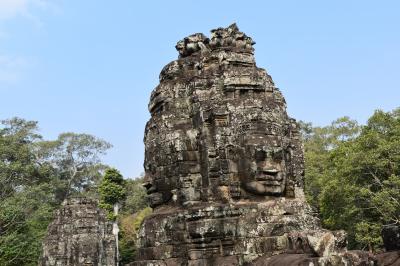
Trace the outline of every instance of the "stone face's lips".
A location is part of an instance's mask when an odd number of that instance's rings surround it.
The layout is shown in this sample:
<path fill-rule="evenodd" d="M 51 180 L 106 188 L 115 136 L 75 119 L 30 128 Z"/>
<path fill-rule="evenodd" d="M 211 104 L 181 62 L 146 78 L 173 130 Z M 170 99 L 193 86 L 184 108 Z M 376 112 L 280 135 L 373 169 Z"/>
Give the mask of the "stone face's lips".
<path fill-rule="evenodd" d="M 268 175 L 268 174 L 271 175 L 275 175 L 279 173 L 280 171 L 276 169 L 262 169 L 261 172 Z"/>
<path fill-rule="evenodd" d="M 283 180 L 282 173 L 277 171 L 273 173 L 262 171 L 264 172 L 259 172 L 256 176 L 256 180 L 259 181 L 272 181 L 279 182 Z"/>
<path fill-rule="evenodd" d="M 150 203 L 154 205 L 155 204 L 159 204 L 163 202 L 163 194 L 159 192 L 154 191 L 154 192 L 149 193 L 148 195 L 148 199 Z"/>
<path fill-rule="evenodd" d="M 257 181 L 265 186 L 280 186 L 283 184 L 279 181 L 271 180 L 257 180 Z"/>
<path fill-rule="evenodd" d="M 280 178 L 278 178 L 274 176 L 262 175 L 264 176 L 257 176 L 256 179 L 258 181 L 262 181 L 267 182 L 265 183 L 271 182 L 271 184 L 281 184 L 282 179 Z"/>

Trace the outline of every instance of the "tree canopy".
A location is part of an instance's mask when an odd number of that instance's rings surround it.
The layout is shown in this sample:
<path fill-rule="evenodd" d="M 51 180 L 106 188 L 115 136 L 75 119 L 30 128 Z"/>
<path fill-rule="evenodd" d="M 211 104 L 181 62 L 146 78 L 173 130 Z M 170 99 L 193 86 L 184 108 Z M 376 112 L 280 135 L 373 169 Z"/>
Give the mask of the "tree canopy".
<path fill-rule="evenodd" d="M 41 241 L 46 231 L 47 226 L 53 217 L 53 212 L 67 196 L 75 194 L 95 196 L 96 187 L 105 167 L 99 159 L 111 145 L 105 141 L 87 134 L 66 133 L 60 134 L 56 140 L 44 140 L 38 132 L 37 122 L 29 121 L 19 118 L 13 118 L 8 120 L 1 121 L 0 132 L 0 265 L 36 265 L 41 251 Z"/>
<path fill-rule="evenodd" d="M 125 198 L 126 194 L 125 187 L 124 188 L 125 183 L 123 177 L 117 169 L 113 168 L 110 168 L 105 171 L 105 174 L 99 186 L 100 202 L 100 206 L 107 211 L 110 220 L 115 220 L 116 218 L 113 213 L 113 209 L 115 205 L 119 203 Z"/>
<path fill-rule="evenodd" d="M 382 242 L 380 234 L 383 224 L 400 224 L 400 107 L 391 112 L 386 112 L 378 110 L 371 116 L 365 126 L 359 126 L 357 122 L 346 117 L 336 120 L 328 127 L 314 127 L 307 123 L 301 123 L 305 144 L 306 174 L 305 178 L 307 198 L 312 205 L 318 209 L 324 226 L 330 229 L 345 229 L 349 235 L 350 247 L 374 250 L 382 248 Z"/>

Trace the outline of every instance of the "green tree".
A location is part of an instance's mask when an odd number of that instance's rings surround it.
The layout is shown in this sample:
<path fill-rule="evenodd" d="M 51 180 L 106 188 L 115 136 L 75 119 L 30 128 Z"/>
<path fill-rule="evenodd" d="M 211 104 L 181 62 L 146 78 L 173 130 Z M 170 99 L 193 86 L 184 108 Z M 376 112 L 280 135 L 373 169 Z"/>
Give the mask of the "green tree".
<path fill-rule="evenodd" d="M 86 193 L 95 191 L 104 171 L 108 167 L 101 163 L 100 156 L 104 154 L 112 146 L 107 142 L 88 134 L 78 134 L 69 132 L 60 134 L 57 140 L 44 142 L 39 143 L 44 159 L 52 164 L 56 171 L 59 178 L 59 188 L 58 195 L 62 200 L 70 195 Z"/>
<path fill-rule="evenodd" d="M 114 212 L 114 208 L 118 208 L 118 204 L 122 202 L 126 195 L 126 192 L 124 186 L 125 182 L 122 176 L 118 170 L 114 168 L 110 168 L 105 171 L 105 174 L 99 186 L 100 206 L 108 212 L 108 217 L 112 220 L 116 219 Z"/>
<path fill-rule="evenodd" d="M 5 266 L 36 265 L 41 251 L 41 242 L 47 227 L 52 218 L 54 210 L 59 207 L 63 199 L 69 194 L 75 193 L 86 194 L 93 188 L 101 175 L 103 166 L 99 158 L 111 145 L 90 135 L 69 133 L 62 134 L 56 141 L 45 141 L 37 132 L 37 122 L 29 121 L 19 118 L 14 118 L 1 121 L 0 128 L 0 264 Z"/>
<path fill-rule="evenodd" d="M 382 243 L 380 235 L 381 225 L 393 223 L 399 224 L 400 206 L 400 188 L 399 184 L 400 168 L 400 120 L 400 108 L 390 112 L 376 111 L 370 118 L 366 126 L 358 126 L 356 122 L 346 118 L 339 119 L 327 127 L 317 127 L 313 128 L 308 124 L 302 123 L 303 133 L 305 137 L 306 181 L 306 193 L 309 200 L 320 212 L 323 225 L 330 229 L 345 229 L 349 235 L 349 245 L 354 248 L 366 248 L 370 250 L 379 249 Z"/>
<path fill-rule="evenodd" d="M 37 122 L 28 121 L 18 118 L 13 118 L 13 119 L 1 121 L 0 136 L 0 200 L 2 200 L 13 195 L 18 191 L 37 182 L 39 180 L 45 179 L 45 174 L 41 172 L 42 169 L 36 163 L 34 154 L 32 150 L 35 142 L 41 139 L 41 136 L 36 133 L 37 129 Z"/>
<path fill-rule="evenodd" d="M 138 232 L 141 224 L 145 217 L 151 213 L 152 209 L 149 207 L 146 195 L 146 191 L 143 185 L 143 175 L 138 178 L 132 179 L 127 179 L 125 184 L 126 190 L 126 197 L 122 204 L 121 213 L 119 218 L 120 228 L 121 228 L 119 240 L 120 260 L 121 264 L 124 265 L 134 261 L 136 254 L 136 244 L 138 236 Z"/>
<path fill-rule="evenodd" d="M 132 179 L 128 179 L 125 181 L 126 197 L 122 204 L 122 206 L 121 210 L 123 213 L 132 214 L 140 211 L 144 209 L 149 206 L 147 200 L 147 195 L 146 190 L 143 186 L 143 177 L 139 177 L 139 178 Z"/>
<path fill-rule="evenodd" d="M 103 178 L 99 186 L 100 202 L 100 206 L 107 211 L 107 215 L 109 219 L 113 221 L 113 234 L 115 235 L 117 246 L 117 258 L 119 262 L 119 228 L 117 220 L 118 216 L 120 202 L 121 203 L 126 196 L 126 192 L 124 187 L 125 181 L 120 173 L 117 169 L 113 168 L 107 169 Z"/>
<path fill-rule="evenodd" d="M 53 212 L 58 205 L 54 200 L 53 188 L 48 184 L 40 184 L 24 190 L 0 202 L 0 265 L 37 265 L 38 258 L 41 251 L 41 241 L 45 234 L 47 226 L 51 221 L 53 216 Z"/>
<path fill-rule="evenodd" d="M 324 127 L 313 127 L 311 123 L 306 123 L 300 120 L 300 126 L 304 141 L 305 159 L 305 167 L 306 171 L 305 180 L 305 190 L 307 199 L 312 206 L 319 210 L 320 206 L 318 197 L 321 193 L 322 188 L 331 180 L 330 176 L 331 174 L 329 166 L 331 162 L 331 154 L 341 143 L 349 141 L 357 137 L 361 129 L 355 120 L 352 120 L 348 117 L 342 117 L 332 122 L 331 125 Z"/>
<path fill-rule="evenodd" d="M 151 214 L 152 210 L 149 206 L 143 209 L 136 212 L 132 214 L 127 213 L 123 213 L 120 218 L 121 228 L 119 246 L 120 244 L 120 261 L 122 265 L 129 264 L 127 263 L 133 262 L 136 256 L 136 244 L 138 237 L 138 233 L 141 225 L 145 217 Z"/>

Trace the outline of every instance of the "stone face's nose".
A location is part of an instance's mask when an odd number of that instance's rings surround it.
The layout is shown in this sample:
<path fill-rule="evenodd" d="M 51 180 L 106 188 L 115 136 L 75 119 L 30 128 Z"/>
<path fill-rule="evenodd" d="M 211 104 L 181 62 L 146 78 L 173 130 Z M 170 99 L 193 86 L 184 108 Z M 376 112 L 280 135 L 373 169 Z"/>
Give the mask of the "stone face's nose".
<path fill-rule="evenodd" d="M 145 182 L 141 185 L 148 190 L 149 189 L 153 186 L 152 185 L 150 182 Z"/>
<path fill-rule="evenodd" d="M 151 181 L 146 181 L 141 185 L 147 190 L 147 194 L 149 194 L 153 193 L 157 191 L 156 188 Z"/>

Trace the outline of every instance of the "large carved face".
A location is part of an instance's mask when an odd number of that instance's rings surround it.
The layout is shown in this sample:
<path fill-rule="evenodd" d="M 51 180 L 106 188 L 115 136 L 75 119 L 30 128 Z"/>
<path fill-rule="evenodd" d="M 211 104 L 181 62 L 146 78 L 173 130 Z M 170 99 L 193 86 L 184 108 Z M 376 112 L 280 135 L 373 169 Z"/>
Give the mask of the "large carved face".
<path fill-rule="evenodd" d="M 144 182 L 143 184 L 147 191 L 149 203 L 151 207 L 155 207 L 161 205 L 166 202 L 169 201 L 172 195 L 171 190 L 173 189 L 172 184 L 173 180 L 169 177 L 170 173 L 169 168 L 165 166 L 169 151 L 165 147 L 161 148 L 160 147 L 161 140 L 160 139 L 161 135 L 157 126 L 157 122 L 151 120 L 146 124 L 145 139 L 145 160 L 144 165 L 145 171 Z"/>
<path fill-rule="evenodd" d="M 240 161 L 240 172 L 239 174 L 242 187 L 244 190 L 251 194 L 266 196 L 267 195 L 279 196 L 283 195 L 285 191 L 287 175 L 286 166 L 287 151 L 284 148 L 280 137 L 264 135 L 246 136 L 242 150 Z"/>
<path fill-rule="evenodd" d="M 172 195 L 170 187 L 166 187 L 165 184 L 166 184 L 165 180 L 160 180 L 154 179 L 154 177 L 148 174 L 146 174 L 144 180 L 144 186 L 147 190 L 149 205 L 152 207 L 158 206 L 166 202 L 170 199 Z"/>
<path fill-rule="evenodd" d="M 285 100 L 266 71 L 256 66 L 253 55 L 252 40 L 233 25 L 225 29 L 221 28 L 214 30 L 210 40 L 202 34 L 191 35 L 179 42 L 176 47 L 179 52 L 179 59 L 165 66 L 160 75 L 160 83 L 152 93 L 149 108 L 152 117 L 146 126 L 145 137 L 145 186 L 149 195 L 150 205 L 156 207 L 161 205 L 182 206 L 204 202 L 230 202 L 242 199 L 263 200 L 262 196 L 294 197 L 295 186 L 302 186 L 303 157 L 296 123 L 287 116 Z"/>

